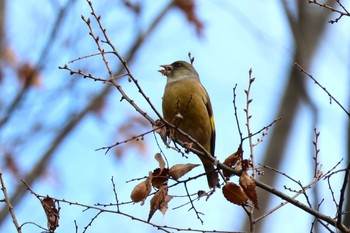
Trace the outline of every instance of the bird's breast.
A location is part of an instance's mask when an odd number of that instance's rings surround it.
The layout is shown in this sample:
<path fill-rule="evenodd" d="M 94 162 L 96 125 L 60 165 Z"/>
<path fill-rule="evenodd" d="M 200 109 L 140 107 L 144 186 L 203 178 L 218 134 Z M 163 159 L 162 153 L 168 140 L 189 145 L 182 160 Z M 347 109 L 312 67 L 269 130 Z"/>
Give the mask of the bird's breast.
<path fill-rule="evenodd" d="M 208 138 L 210 141 L 211 128 L 209 114 L 206 106 L 207 102 L 206 92 L 200 82 L 189 80 L 185 80 L 187 81 L 167 83 L 165 90 L 162 104 L 164 119 L 171 123 L 187 133 L 203 145 L 208 145 Z M 185 138 L 178 137 L 183 140 Z"/>

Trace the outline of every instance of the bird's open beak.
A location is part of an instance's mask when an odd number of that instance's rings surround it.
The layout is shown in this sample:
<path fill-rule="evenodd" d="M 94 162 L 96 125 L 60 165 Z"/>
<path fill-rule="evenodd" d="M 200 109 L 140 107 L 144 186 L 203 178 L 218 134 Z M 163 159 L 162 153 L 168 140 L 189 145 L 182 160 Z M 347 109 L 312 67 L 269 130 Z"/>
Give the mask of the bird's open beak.
<path fill-rule="evenodd" d="M 160 65 L 163 69 L 159 70 L 157 70 L 165 76 L 168 76 L 173 68 L 171 65 Z"/>

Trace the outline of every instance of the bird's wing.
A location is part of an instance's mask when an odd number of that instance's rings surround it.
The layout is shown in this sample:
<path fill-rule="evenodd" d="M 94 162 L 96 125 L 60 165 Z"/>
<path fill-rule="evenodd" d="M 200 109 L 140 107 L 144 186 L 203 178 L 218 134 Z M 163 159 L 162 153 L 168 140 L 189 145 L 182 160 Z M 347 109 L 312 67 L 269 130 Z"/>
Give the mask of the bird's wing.
<path fill-rule="evenodd" d="M 213 112 L 212 107 L 210 100 L 210 99 L 207 93 L 206 92 L 207 96 L 206 101 L 206 106 L 210 121 L 211 127 L 211 133 L 210 148 L 210 152 L 214 157 L 215 149 L 215 142 L 216 136 L 215 125 Z"/>

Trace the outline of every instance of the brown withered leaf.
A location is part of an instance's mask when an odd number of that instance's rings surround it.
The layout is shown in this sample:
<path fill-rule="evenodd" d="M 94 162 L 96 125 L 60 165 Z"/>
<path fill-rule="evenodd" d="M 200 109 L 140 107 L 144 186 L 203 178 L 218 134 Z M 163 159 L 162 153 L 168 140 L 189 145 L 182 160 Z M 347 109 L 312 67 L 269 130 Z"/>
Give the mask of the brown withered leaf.
<path fill-rule="evenodd" d="M 192 164 L 189 163 L 185 164 L 176 164 L 172 166 L 169 170 L 169 174 L 173 179 L 177 180 L 181 177 L 186 174 L 194 168 L 200 165 L 198 164 Z"/>
<path fill-rule="evenodd" d="M 118 127 L 116 131 L 116 135 L 124 140 L 128 140 L 128 142 L 122 145 L 118 145 L 115 149 L 115 154 L 117 158 L 120 158 L 127 153 L 124 152 L 131 149 L 134 150 L 136 149 L 141 155 L 145 155 L 147 151 L 147 145 L 144 141 L 143 136 L 137 137 L 139 135 L 149 130 L 149 122 L 144 118 L 138 115 L 131 113 L 123 123 Z"/>
<path fill-rule="evenodd" d="M 240 164 L 241 158 L 239 151 L 238 149 L 237 151 L 232 154 L 228 157 L 226 158 L 223 164 L 224 164 L 229 167 L 233 168 Z M 223 175 L 227 178 L 231 177 L 233 174 L 233 173 L 226 170 L 223 170 Z"/>
<path fill-rule="evenodd" d="M 168 179 L 169 170 L 168 168 L 164 168 L 162 172 L 160 172 L 162 171 L 158 168 L 154 170 L 152 174 L 152 185 L 153 187 L 158 189 L 162 186 L 167 185 Z"/>
<path fill-rule="evenodd" d="M 174 4 L 182 10 L 185 15 L 186 15 L 189 22 L 195 25 L 197 31 L 197 35 L 202 37 L 204 25 L 203 23 L 198 17 L 195 12 L 196 8 L 194 1 L 195 0 L 174 0 Z"/>
<path fill-rule="evenodd" d="M 150 209 L 149 216 L 147 221 L 149 222 L 156 210 L 159 210 L 164 216 L 168 208 L 168 203 L 172 198 L 172 196 L 168 195 L 168 186 L 162 186 L 155 194 L 151 200 L 150 203 Z"/>
<path fill-rule="evenodd" d="M 238 205 L 242 205 L 244 204 L 248 201 L 248 197 L 243 190 L 242 187 L 239 186 L 231 182 L 229 182 L 225 184 L 222 190 L 224 196 L 228 201 Z"/>
<path fill-rule="evenodd" d="M 141 11 L 141 5 L 140 3 L 136 3 L 128 0 L 123 0 L 124 5 L 130 10 L 134 13 L 137 14 L 139 14 Z"/>
<path fill-rule="evenodd" d="M 5 152 L 4 158 L 5 166 L 15 177 L 20 177 L 20 169 L 18 161 L 15 159 L 18 157 L 14 156 L 11 152 Z"/>
<path fill-rule="evenodd" d="M 141 200 L 141 205 L 143 205 L 146 198 L 147 198 L 151 191 L 151 187 L 152 173 L 150 173 L 150 176 L 144 181 L 135 186 L 132 192 L 130 197 L 133 202 L 140 202 Z"/>
<path fill-rule="evenodd" d="M 30 86 L 40 87 L 41 85 L 41 78 L 39 74 L 39 72 L 35 67 L 28 63 L 23 63 L 25 64 L 20 65 L 17 70 L 17 74 L 20 80 L 29 85 Z"/>
<path fill-rule="evenodd" d="M 254 207 L 257 209 L 259 209 L 255 183 L 251 176 L 245 171 L 244 171 L 240 177 L 239 182 L 244 191 L 249 198 L 253 203 Z"/>
<path fill-rule="evenodd" d="M 14 51 L 10 46 L 4 46 L 3 51 L 2 57 L 7 63 L 10 67 L 16 67 L 18 65 L 18 61 L 17 56 Z"/>
<path fill-rule="evenodd" d="M 160 173 L 162 173 L 163 169 L 164 169 L 166 164 L 165 163 L 165 162 L 162 157 L 160 153 L 156 153 L 155 158 L 159 164 Z"/>
<path fill-rule="evenodd" d="M 91 107 L 92 114 L 93 112 L 97 118 L 98 119 L 103 119 L 103 117 L 102 117 L 105 111 L 106 107 L 106 103 L 105 99 L 100 99 L 99 101 L 95 101 Z"/>
<path fill-rule="evenodd" d="M 59 225 L 59 212 L 56 207 L 55 202 L 55 200 L 48 196 L 46 196 L 42 201 L 41 199 L 41 203 L 43 207 L 47 217 L 47 224 L 48 228 L 50 231 L 51 232 L 55 231 L 55 230 Z"/>

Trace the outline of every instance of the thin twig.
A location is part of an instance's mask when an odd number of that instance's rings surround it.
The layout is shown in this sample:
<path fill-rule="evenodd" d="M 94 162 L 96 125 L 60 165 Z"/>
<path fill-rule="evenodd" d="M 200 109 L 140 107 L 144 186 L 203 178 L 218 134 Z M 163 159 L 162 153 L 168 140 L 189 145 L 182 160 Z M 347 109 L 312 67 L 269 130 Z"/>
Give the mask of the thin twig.
<path fill-rule="evenodd" d="M 342 187 L 340 191 L 339 202 L 337 210 L 337 225 L 339 225 L 342 223 L 343 207 L 345 199 L 345 197 L 347 186 L 349 182 L 350 176 L 350 162 L 349 162 L 346 169 L 343 181 Z"/>
<path fill-rule="evenodd" d="M 332 23 L 336 23 L 344 16 L 349 16 L 350 18 L 350 14 L 349 12 L 345 7 L 340 1 L 341 0 L 335 0 L 338 4 L 343 10 L 343 11 L 337 9 L 333 7 L 323 3 L 320 3 L 316 0 L 309 0 L 310 5 L 311 4 L 315 4 L 323 8 L 330 10 L 330 11 L 338 13 L 340 15 L 334 20 L 329 20 L 329 23 L 334 24 Z"/>
<path fill-rule="evenodd" d="M 331 177 L 332 176 L 328 176 L 327 181 L 328 187 L 331 193 L 332 199 L 333 202 L 336 208 L 336 209 L 338 213 L 339 206 L 336 200 L 334 191 L 333 190 L 330 179 Z"/>
<path fill-rule="evenodd" d="M 120 211 L 119 206 L 119 202 L 118 195 L 116 189 L 116 184 L 115 186 L 113 175 L 111 179 L 111 180 L 113 187 L 113 191 L 115 198 L 116 202 L 117 210 Z"/>
<path fill-rule="evenodd" d="M 47 228 L 43 227 L 38 224 L 34 222 L 24 222 L 20 227 L 22 228 L 26 225 L 34 225 L 39 228 L 43 230 L 45 231 L 42 233 L 47 233 Z"/>
<path fill-rule="evenodd" d="M 2 174 L 3 174 L 1 168 L 0 169 L 0 177 L 1 189 L 4 195 L 4 199 L 8 207 L 8 209 L 11 215 L 13 223 L 16 228 L 17 232 L 20 233 L 22 232 L 21 228 L 18 223 L 14 210 L 14 208 L 11 202 L 6 189 L 5 182 L 4 182 Z"/>
<path fill-rule="evenodd" d="M 294 64 L 298 69 L 299 67 L 300 72 L 304 73 L 305 75 L 314 81 L 316 85 L 317 85 L 325 92 L 326 92 L 330 99 L 331 100 L 335 101 L 340 108 L 350 117 L 350 112 L 346 110 L 344 106 L 341 104 L 340 103 L 337 99 L 333 97 L 331 93 L 323 86 L 310 74 L 301 66 L 297 63 L 294 63 Z M 330 102 L 331 104 L 331 101 Z"/>
<path fill-rule="evenodd" d="M 237 85 L 236 83 L 233 89 L 233 100 L 234 112 L 236 123 L 238 130 L 238 131 L 240 138 L 241 143 L 243 140 L 243 136 L 240 126 L 238 118 L 237 110 L 236 101 L 236 93 Z"/>
<path fill-rule="evenodd" d="M 273 125 L 279 121 L 282 120 L 282 117 L 278 117 L 280 118 L 274 120 L 269 124 L 266 126 L 265 126 L 259 130 L 254 133 L 253 133 L 249 136 L 244 137 L 243 140 L 243 141 L 249 138 L 249 137 L 253 137 L 258 134 L 259 134 L 264 131 L 265 131 Z"/>
<path fill-rule="evenodd" d="M 249 79 L 248 88 L 249 89 L 245 90 L 246 98 L 246 107 L 244 110 L 244 111 L 246 115 L 246 124 L 248 136 L 250 152 L 250 157 L 253 168 L 253 173 L 252 175 L 255 179 L 255 170 L 254 151 L 254 147 L 251 134 L 252 135 L 250 127 L 250 120 L 252 116 L 249 113 L 249 107 L 251 103 L 254 100 L 250 99 L 250 94 L 252 85 L 255 79 L 252 75 L 252 69 L 250 69 L 249 72 Z"/>
<path fill-rule="evenodd" d="M 321 172 L 319 168 L 318 156 L 319 154 L 320 149 L 318 147 L 318 140 L 320 133 L 320 131 L 319 133 L 315 127 L 314 129 L 315 139 L 316 140 L 312 142 L 314 146 L 315 154 L 313 157 L 314 161 L 314 178 L 319 177 Z"/>
<path fill-rule="evenodd" d="M 107 154 L 109 150 L 111 150 L 113 147 L 118 146 L 122 144 L 124 144 L 134 140 L 138 140 L 141 139 L 148 134 L 153 132 L 157 130 L 157 129 L 161 127 L 157 127 L 145 132 L 127 139 L 123 141 L 119 141 L 113 144 L 114 145 L 106 146 L 95 149 L 95 151 L 104 150 L 106 150 L 105 154 Z"/>
<path fill-rule="evenodd" d="M 82 233 L 88 232 L 87 231 L 90 226 L 92 226 L 93 221 L 95 221 L 99 215 L 103 213 L 103 210 L 100 210 L 100 211 L 95 214 L 95 215 L 84 228 L 83 232 Z"/>
<path fill-rule="evenodd" d="M 101 52 L 97 52 L 99 53 L 95 53 L 79 57 L 75 59 L 68 61 L 68 65 L 70 63 L 73 63 L 77 61 L 85 59 L 96 56 L 100 56 L 101 54 Z M 104 54 L 114 54 L 113 52 L 109 51 L 105 51 Z"/>

